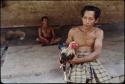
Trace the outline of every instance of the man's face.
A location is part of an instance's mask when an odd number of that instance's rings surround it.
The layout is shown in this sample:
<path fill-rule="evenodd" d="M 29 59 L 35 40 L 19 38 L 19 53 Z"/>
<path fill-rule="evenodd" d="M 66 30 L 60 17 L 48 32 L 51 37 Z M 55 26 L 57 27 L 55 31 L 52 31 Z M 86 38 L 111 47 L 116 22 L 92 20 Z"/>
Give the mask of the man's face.
<path fill-rule="evenodd" d="M 83 25 L 87 27 L 92 27 L 96 22 L 95 16 L 95 12 L 93 11 L 85 11 L 83 18 L 82 16 Z"/>
<path fill-rule="evenodd" d="M 48 19 L 44 18 L 42 22 L 42 24 L 47 25 L 48 25 Z"/>

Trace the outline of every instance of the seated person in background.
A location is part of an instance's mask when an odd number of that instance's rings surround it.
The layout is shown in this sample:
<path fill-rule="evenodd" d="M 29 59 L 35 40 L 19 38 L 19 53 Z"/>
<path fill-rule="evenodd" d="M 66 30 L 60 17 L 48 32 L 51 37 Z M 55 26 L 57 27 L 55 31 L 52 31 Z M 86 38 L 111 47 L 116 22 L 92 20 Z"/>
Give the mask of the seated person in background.
<path fill-rule="evenodd" d="M 45 16 L 43 18 L 42 16 L 42 21 L 40 27 L 38 29 L 38 37 L 39 38 L 35 39 L 43 45 L 50 45 L 58 43 L 61 39 L 62 38 L 59 38 L 55 37 L 54 29 L 53 28 L 49 26 L 48 22 L 48 18 L 49 17 Z"/>

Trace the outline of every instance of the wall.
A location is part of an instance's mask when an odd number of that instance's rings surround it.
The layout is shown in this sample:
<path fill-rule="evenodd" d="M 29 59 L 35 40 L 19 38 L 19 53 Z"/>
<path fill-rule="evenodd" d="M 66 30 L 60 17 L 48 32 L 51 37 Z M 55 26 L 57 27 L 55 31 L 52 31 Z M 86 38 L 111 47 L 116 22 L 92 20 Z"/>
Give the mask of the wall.
<path fill-rule="evenodd" d="M 116 23 L 123 22 L 124 18 L 124 1 L 122 0 L 118 0 L 114 1 L 110 0 L 108 1 L 102 0 L 98 1 L 98 0 L 93 1 L 95 0 L 79 1 L 72 0 L 66 1 L 67 0 L 61 1 L 56 1 L 58 0 L 52 1 L 31 1 L 33 0 L 25 1 L 22 0 L 18 1 L 11 1 L 7 0 L 9 1 L 5 1 L 5 7 L 1 8 L 1 27 L 4 28 L 11 27 L 28 26 L 37 26 L 40 24 L 40 20 L 42 16 L 47 15 L 50 19 L 51 26 L 52 25 L 76 25 L 81 24 L 80 13 L 81 8 L 87 4 L 90 4 L 95 5 L 102 9 L 102 13 L 100 21 L 100 23 Z"/>

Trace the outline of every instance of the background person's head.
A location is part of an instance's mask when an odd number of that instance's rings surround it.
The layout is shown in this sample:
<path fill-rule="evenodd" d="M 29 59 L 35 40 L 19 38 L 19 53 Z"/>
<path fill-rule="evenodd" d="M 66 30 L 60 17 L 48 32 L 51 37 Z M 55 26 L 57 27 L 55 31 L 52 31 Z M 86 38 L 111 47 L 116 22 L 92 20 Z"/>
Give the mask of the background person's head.
<path fill-rule="evenodd" d="M 42 23 L 42 25 L 48 25 L 48 20 L 49 20 L 47 16 L 43 16 L 41 19 Z"/>
<path fill-rule="evenodd" d="M 88 26 L 92 26 L 96 23 L 97 23 L 98 20 L 100 16 L 101 12 L 101 11 L 98 7 L 87 5 L 89 6 L 85 6 L 81 11 L 81 13 L 83 24 L 83 25 Z"/>

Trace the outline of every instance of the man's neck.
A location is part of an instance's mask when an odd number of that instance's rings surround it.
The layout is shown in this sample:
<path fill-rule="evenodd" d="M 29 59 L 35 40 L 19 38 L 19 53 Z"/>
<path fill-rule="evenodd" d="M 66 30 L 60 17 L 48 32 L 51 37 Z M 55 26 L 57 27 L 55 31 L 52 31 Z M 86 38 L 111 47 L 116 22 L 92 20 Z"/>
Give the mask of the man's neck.
<path fill-rule="evenodd" d="M 43 28 L 48 28 L 48 25 L 42 25 Z"/>
<path fill-rule="evenodd" d="M 94 26 L 86 27 L 88 26 L 83 26 L 82 30 L 85 32 L 88 32 L 93 30 L 94 28 Z"/>

